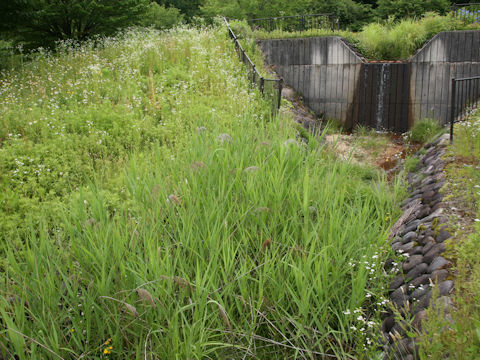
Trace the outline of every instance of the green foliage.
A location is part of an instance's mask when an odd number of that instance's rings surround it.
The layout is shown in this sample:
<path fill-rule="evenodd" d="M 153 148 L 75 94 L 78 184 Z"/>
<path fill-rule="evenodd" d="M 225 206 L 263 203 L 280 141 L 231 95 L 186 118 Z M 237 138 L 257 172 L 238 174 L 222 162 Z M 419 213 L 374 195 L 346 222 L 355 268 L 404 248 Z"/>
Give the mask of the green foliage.
<path fill-rule="evenodd" d="M 120 28 L 136 23 L 145 12 L 149 0 L 120 0 L 113 2 L 107 2 L 100 0 L 91 0 L 87 2 L 82 0 L 12 0 L 12 6 L 4 24 L 11 32 L 15 32 L 18 39 L 32 47 L 40 46 L 52 47 L 57 40 L 65 40 L 69 39 L 82 40 L 97 34 L 107 35 L 112 34 Z"/>
<path fill-rule="evenodd" d="M 434 119 L 427 119 L 429 118 L 416 122 L 407 134 L 407 139 L 412 142 L 421 143 L 426 143 L 431 140 L 445 129 Z"/>
<path fill-rule="evenodd" d="M 450 11 L 451 3 L 447 0 L 378 0 L 377 3 L 376 13 L 380 18 L 385 19 L 392 17 L 395 18 L 409 18 L 418 17 L 428 12 L 436 12 L 443 15 Z"/>
<path fill-rule="evenodd" d="M 206 0 L 202 8 L 203 14 L 210 16 L 221 15 L 237 19 L 248 19 L 292 15 L 319 13 L 333 13 L 338 16 L 342 25 L 357 29 L 367 22 L 371 20 L 371 9 L 369 5 L 361 4 L 352 0 L 328 0 L 320 2 L 316 1 L 296 1 L 280 0 L 276 1 L 254 0 Z"/>
<path fill-rule="evenodd" d="M 166 8 L 166 7 L 155 2 L 151 2 L 149 6 L 146 13 L 141 22 L 141 25 L 146 26 L 152 26 L 155 28 L 160 30 L 174 27 L 182 22 L 183 17 L 180 13 L 179 9 L 172 7 Z"/>
<path fill-rule="evenodd" d="M 200 7 L 204 2 L 204 0 L 152 0 L 160 5 L 169 8 L 174 8 L 179 9 L 181 13 L 185 16 L 187 20 L 190 20 L 192 17 L 200 15 Z"/>
<path fill-rule="evenodd" d="M 0 79 L 0 169 L 2 190 L 0 200 L 0 275 L 0 351 L 18 354 L 19 359 L 52 358 L 150 358 L 172 359 L 257 357 L 262 358 L 312 358 L 326 353 L 339 358 L 378 358 L 377 333 L 389 278 L 381 266 L 391 253 L 385 242 L 391 222 L 399 212 L 396 205 L 401 188 L 387 183 L 375 170 L 335 159 L 312 138 L 309 147 L 298 144 L 290 120 L 271 117 L 269 105 L 257 91 L 251 89 L 224 28 L 193 30 L 180 27 L 167 33 L 133 30 L 98 43 L 61 44 L 56 55 L 41 52 L 18 72 L 2 71 Z"/>

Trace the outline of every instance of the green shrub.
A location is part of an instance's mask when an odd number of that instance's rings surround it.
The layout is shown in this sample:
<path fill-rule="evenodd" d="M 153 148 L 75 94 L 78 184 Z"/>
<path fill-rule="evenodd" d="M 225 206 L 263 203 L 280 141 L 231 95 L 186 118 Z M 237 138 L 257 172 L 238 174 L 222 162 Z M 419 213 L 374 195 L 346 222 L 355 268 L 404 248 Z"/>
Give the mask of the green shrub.
<path fill-rule="evenodd" d="M 157 29 L 161 30 L 164 29 L 171 28 L 181 23 L 183 19 L 183 15 L 181 15 L 179 10 L 173 7 L 166 8 L 166 7 L 155 2 L 151 2 L 149 6 L 145 15 L 141 23 L 144 26 L 152 26 Z"/>

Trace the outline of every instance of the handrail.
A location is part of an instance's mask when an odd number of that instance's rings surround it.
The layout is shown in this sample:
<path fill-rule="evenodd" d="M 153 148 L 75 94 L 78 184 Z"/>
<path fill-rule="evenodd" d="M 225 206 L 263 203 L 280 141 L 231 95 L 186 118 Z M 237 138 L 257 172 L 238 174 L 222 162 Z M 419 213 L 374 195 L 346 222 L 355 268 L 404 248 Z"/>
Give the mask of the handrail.
<path fill-rule="evenodd" d="M 339 30 L 339 18 L 333 13 L 317 13 L 315 14 L 310 14 L 294 15 L 286 16 L 270 17 L 262 18 L 246 19 L 247 23 L 251 25 L 255 24 L 260 23 L 260 27 L 262 23 L 268 23 L 269 25 L 268 27 L 270 31 L 274 29 L 274 22 L 284 20 L 290 20 L 292 19 L 301 21 L 297 24 L 303 32 L 306 28 L 307 22 L 310 21 L 309 18 L 317 17 L 330 22 L 330 26 L 333 31 Z"/>
<path fill-rule="evenodd" d="M 256 66 L 245 51 L 239 41 L 237 37 L 231 28 L 228 22 L 226 17 L 223 18 L 228 30 L 230 38 L 233 40 L 236 48 L 242 61 L 252 69 L 253 75 L 251 80 L 254 85 L 258 84 L 257 83 L 256 78 L 260 79 L 259 89 L 261 93 L 265 96 L 265 83 L 266 81 L 278 83 L 278 95 L 276 106 L 277 111 L 280 107 L 281 103 L 281 94 L 283 86 L 283 79 L 272 79 L 264 78 L 257 70 Z"/>
<path fill-rule="evenodd" d="M 246 21 L 248 22 L 253 21 L 268 20 L 272 19 L 273 20 L 283 19 L 292 18 L 298 18 L 310 16 L 331 16 L 335 14 L 333 13 L 321 13 L 317 14 L 313 14 L 295 15 L 287 16 L 275 17 L 263 18 L 247 19 Z"/>

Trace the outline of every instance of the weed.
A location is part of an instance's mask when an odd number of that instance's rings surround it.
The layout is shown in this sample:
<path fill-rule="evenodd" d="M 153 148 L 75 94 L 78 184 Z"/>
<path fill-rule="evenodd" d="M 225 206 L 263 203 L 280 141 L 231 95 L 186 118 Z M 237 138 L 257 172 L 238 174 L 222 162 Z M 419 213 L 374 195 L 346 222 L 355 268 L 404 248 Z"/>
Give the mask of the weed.
<path fill-rule="evenodd" d="M 218 358 L 247 357 L 270 358 L 356 357 L 373 358 L 378 352 L 376 340 L 389 280 L 382 266 L 392 251 L 385 245 L 389 229 L 400 210 L 396 206 L 404 188 L 398 182 L 391 185 L 375 170 L 335 159 L 311 136 L 308 147 L 294 140 L 297 133 L 289 118 L 270 116 L 270 106 L 249 84 L 223 27 L 196 30 L 183 27 L 164 33 L 136 29 L 102 41 L 102 46 L 87 44 L 62 44 L 58 54 L 40 54 L 19 72 L 1 72 L 0 168 L 2 187 L 0 206 L 1 217 L 0 348 L 22 359 L 60 357 L 109 358 Z"/>
<path fill-rule="evenodd" d="M 414 172 L 415 171 L 420 160 L 418 157 L 407 157 L 405 160 L 404 164 L 404 168 L 406 173 Z"/>
<path fill-rule="evenodd" d="M 444 129 L 436 120 L 427 118 L 419 121 L 411 128 L 407 134 L 407 140 L 417 143 L 426 143 L 432 140 L 436 136 L 444 130 Z"/>

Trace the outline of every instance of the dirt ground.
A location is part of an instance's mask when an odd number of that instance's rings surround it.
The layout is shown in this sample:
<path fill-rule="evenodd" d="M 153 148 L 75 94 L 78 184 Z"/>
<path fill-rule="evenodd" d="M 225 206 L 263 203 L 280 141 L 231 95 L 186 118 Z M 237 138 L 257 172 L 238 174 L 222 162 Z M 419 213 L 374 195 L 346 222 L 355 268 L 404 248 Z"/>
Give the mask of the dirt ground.
<path fill-rule="evenodd" d="M 400 159 L 404 159 L 407 153 L 411 151 L 410 147 L 407 148 L 401 136 L 388 133 L 381 133 L 369 132 L 366 134 L 348 134 L 340 133 L 329 134 L 325 136 L 326 143 L 333 148 L 336 153 L 340 158 L 358 163 L 362 163 L 377 167 L 389 172 L 396 167 Z M 282 92 L 282 96 L 292 104 L 288 111 L 292 114 L 296 122 L 312 133 L 320 133 L 325 125 L 321 118 L 316 117 L 304 103 L 302 98 L 289 87 L 285 87 Z"/>

